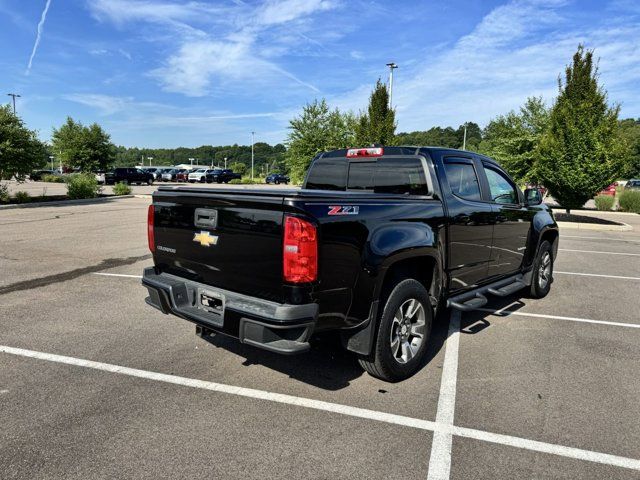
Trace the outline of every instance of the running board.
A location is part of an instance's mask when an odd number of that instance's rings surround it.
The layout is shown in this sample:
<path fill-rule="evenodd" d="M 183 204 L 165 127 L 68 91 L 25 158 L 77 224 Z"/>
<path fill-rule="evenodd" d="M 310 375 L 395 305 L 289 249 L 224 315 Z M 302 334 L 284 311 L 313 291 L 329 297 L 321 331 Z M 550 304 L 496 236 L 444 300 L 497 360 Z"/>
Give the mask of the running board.
<path fill-rule="evenodd" d="M 509 284 L 497 289 L 493 288 L 486 289 L 488 293 L 501 297 L 505 297 L 510 295 L 524 288 L 525 288 L 526 284 L 522 281 L 516 281 L 510 284 Z"/>
<path fill-rule="evenodd" d="M 481 307 L 485 305 L 488 301 L 484 295 L 477 293 L 475 296 L 467 300 L 463 303 L 458 302 L 449 300 L 449 306 L 458 310 L 463 311 L 471 311 Z"/>
<path fill-rule="evenodd" d="M 505 297 L 514 293 L 524 288 L 528 285 L 527 280 L 522 274 L 503 279 L 488 285 L 480 287 L 474 290 L 457 295 L 448 299 L 446 306 L 466 312 L 479 308 L 485 305 L 488 301 L 485 295 L 487 293 L 501 297 Z"/>

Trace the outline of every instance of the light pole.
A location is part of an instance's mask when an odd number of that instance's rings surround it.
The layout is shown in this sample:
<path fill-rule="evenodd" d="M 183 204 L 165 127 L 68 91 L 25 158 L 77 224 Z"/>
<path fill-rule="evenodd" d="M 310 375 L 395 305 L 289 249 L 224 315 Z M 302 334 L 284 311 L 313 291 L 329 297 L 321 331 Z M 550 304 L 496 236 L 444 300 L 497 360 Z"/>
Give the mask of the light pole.
<path fill-rule="evenodd" d="M 253 130 L 251 133 L 252 137 L 251 154 L 251 180 L 255 179 L 254 178 L 254 137 L 255 133 Z"/>
<path fill-rule="evenodd" d="M 155 158 L 151 156 L 149 156 L 150 157 L 147 157 L 148 162 L 149 160 L 149 165 L 151 168 L 151 161 Z"/>
<path fill-rule="evenodd" d="M 52 155 L 49 156 L 51 163 L 51 169 L 53 172 L 54 168 L 53 163 L 55 157 Z"/>
<path fill-rule="evenodd" d="M 7 95 L 12 97 L 13 103 L 13 110 L 14 116 L 16 113 L 16 97 L 20 98 L 21 96 L 21 95 L 13 93 L 8 93 Z"/>
<path fill-rule="evenodd" d="M 463 150 L 466 150 L 466 146 L 467 128 L 467 123 L 465 123 L 464 126 L 463 144 Z"/>
<path fill-rule="evenodd" d="M 190 160 L 191 167 L 192 169 L 193 165 L 194 158 L 188 158 L 189 162 Z"/>
<path fill-rule="evenodd" d="M 224 168 L 227 169 L 227 157 L 224 157 Z"/>
<path fill-rule="evenodd" d="M 386 64 L 389 68 L 390 72 L 389 77 L 389 109 L 393 108 L 392 100 L 393 78 L 393 70 L 398 68 L 397 64 L 393 62 L 391 62 Z"/>

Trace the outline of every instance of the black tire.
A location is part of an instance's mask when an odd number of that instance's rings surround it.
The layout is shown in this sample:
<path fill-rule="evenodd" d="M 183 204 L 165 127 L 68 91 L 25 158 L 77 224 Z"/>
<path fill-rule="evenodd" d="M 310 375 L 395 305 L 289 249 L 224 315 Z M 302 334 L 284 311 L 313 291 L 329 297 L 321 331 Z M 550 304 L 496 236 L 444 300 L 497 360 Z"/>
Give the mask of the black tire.
<path fill-rule="evenodd" d="M 552 247 L 550 243 L 545 240 L 540 244 L 533 267 L 532 282 L 530 289 L 530 297 L 537 299 L 545 297 L 549 293 L 553 279 L 553 267 L 554 263 Z"/>
<path fill-rule="evenodd" d="M 153 180 L 151 179 L 147 179 L 147 185 L 149 185 L 149 186 L 153 184 Z"/>
<path fill-rule="evenodd" d="M 275 180 L 274 182 L 277 186 L 278 184 L 279 186 L 280 182 L 279 180 Z"/>
<path fill-rule="evenodd" d="M 376 339 L 371 354 L 367 357 L 359 357 L 359 363 L 370 375 L 389 382 L 396 382 L 408 378 L 417 372 L 421 367 L 430 339 L 431 326 L 433 322 L 433 313 L 428 292 L 421 283 L 414 279 L 404 279 L 395 284 L 387 296 L 381 313 L 379 317 Z M 404 360 L 397 358 L 392 349 L 393 338 L 400 338 L 399 326 L 395 317 L 410 300 L 416 300 L 420 305 L 424 314 L 422 339 L 412 357 Z M 413 344 L 415 337 L 413 341 L 401 342 L 396 352 L 404 354 L 402 343 Z M 410 340 L 413 330 L 407 332 L 407 338 Z"/>

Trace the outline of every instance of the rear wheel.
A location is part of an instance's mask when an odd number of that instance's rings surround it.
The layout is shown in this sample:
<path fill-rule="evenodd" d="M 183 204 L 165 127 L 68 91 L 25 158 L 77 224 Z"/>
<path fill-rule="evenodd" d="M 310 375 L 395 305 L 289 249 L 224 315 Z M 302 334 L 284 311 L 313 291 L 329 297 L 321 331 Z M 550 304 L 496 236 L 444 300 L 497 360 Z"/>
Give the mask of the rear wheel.
<path fill-rule="evenodd" d="M 383 380 L 393 382 L 403 380 L 413 375 L 422 365 L 429 341 L 433 315 L 428 293 L 422 284 L 414 279 L 405 279 L 396 284 L 387 297 L 378 325 L 376 340 L 371 354 L 367 357 L 361 357 L 358 362 L 369 374 Z"/>
<path fill-rule="evenodd" d="M 553 257 L 551 244 L 545 240 L 540 245 L 533 268 L 532 282 L 530 290 L 530 296 L 533 298 L 543 298 L 549 293 L 553 279 Z"/>

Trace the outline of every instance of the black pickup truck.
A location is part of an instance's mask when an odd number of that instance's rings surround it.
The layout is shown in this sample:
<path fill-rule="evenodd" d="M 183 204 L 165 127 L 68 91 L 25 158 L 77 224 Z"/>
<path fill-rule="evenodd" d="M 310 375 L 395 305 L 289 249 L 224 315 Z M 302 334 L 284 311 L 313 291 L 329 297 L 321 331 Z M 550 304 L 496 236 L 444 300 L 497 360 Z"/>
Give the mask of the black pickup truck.
<path fill-rule="evenodd" d="M 151 173 L 141 169 L 135 168 L 116 168 L 111 172 L 107 172 L 105 175 L 105 185 L 114 185 L 121 182 L 129 184 L 144 184 L 151 185 L 154 180 L 154 175 Z"/>
<path fill-rule="evenodd" d="M 507 296 L 524 289 L 533 298 L 543 297 L 549 292 L 558 244 L 558 228 L 550 209 L 542 203 L 538 189 L 521 191 L 494 160 L 471 152 L 431 147 L 380 147 L 331 151 L 315 156 L 301 190 L 253 189 L 204 189 L 192 187 L 159 187 L 148 213 L 148 239 L 155 266 L 145 269 L 142 282 L 148 290 L 147 304 L 195 323 L 198 335 L 225 333 L 244 343 L 284 354 L 308 351 L 310 338 L 314 333 L 331 330 L 339 331 L 345 347 L 358 355 L 361 365 L 374 376 L 390 381 L 405 379 L 419 369 L 430 339 L 431 326 L 438 308 L 472 310 L 486 304 L 488 295 Z"/>

